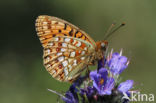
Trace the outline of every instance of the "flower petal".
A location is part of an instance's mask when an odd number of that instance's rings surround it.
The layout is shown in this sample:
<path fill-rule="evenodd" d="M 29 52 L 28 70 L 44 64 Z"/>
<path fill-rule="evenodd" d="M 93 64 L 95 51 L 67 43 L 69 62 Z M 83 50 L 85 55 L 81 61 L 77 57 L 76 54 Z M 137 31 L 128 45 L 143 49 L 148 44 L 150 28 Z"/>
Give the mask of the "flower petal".
<path fill-rule="evenodd" d="M 121 55 L 118 53 L 114 53 L 113 52 L 112 57 L 108 62 L 108 66 L 110 69 L 110 70 L 114 75 L 122 73 L 123 70 L 127 68 L 128 64 L 127 66 L 127 57 L 123 56 L 119 56 Z"/>
<path fill-rule="evenodd" d="M 65 99 L 64 97 L 61 99 L 67 103 L 78 103 L 78 100 L 75 99 L 73 94 L 72 93 L 68 91 L 68 93 L 67 91 L 65 97 L 66 95 Z"/>
<path fill-rule="evenodd" d="M 114 78 L 108 78 L 106 82 L 106 83 L 102 89 L 101 87 L 101 91 L 98 93 L 101 95 L 110 95 L 112 92 L 113 87 L 114 89 L 115 82 Z"/>
<path fill-rule="evenodd" d="M 108 73 L 107 69 L 103 68 L 102 67 L 99 71 L 99 73 L 101 76 L 101 78 L 106 79 L 107 75 L 108 77 Z"/>
<path fill-rule="evenodd" d="M 122 92 L 126 93 L 127 92 L 133 87 L 134 81 L 132 80 L 127 80 L 127 81 L 120 83 L 119 87 L 118 85 L 118 89 L 121 93 Z"/>

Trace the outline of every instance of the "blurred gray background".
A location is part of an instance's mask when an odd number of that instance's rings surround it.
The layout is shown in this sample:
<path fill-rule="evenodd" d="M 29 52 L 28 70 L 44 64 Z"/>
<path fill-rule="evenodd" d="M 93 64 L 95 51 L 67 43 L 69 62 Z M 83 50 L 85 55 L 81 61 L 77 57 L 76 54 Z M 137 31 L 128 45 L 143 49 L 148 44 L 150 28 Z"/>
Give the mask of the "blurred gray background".
<path fill-rule="evenodd" d="M 117 31 L 109 41 L 109 49 L 114 48 L 114 52 L 115 51 L 119 52 L 122 47 L 123 49 L 123 54 L 130 58 L 130 64 L 128 68 L 122 73 L 123 81 L 129 79 L 133 79 L 136 83 L 136 88 L 145 94 L 151 93 L 156 94 L 156 69 L 155 67 L 156 59 L 156 1 L 155 0 L 0 0 L 0 42 L 1 47 L 0 52 L 0 103 L 49 103 L 56 102 L 57 96 L 47 91 L 47 87 L 48 88 L 61 92 L 67 90 L 70 84 L 66 83 L 62 83 L 55 80 L 48 73 L 43 66 L 42 61 L 42 48 L 38 38 L 36 34 L 35 27 L 35 20 L 37 16 L 45 14 L 58 17 L 66 20 L 72 23 L 88 33 L 95 41 L 103 39 L 105 33 L 111 24 L 116 21 L 117 25 L 123 22 L 126 22 L 126 26 Z"/>

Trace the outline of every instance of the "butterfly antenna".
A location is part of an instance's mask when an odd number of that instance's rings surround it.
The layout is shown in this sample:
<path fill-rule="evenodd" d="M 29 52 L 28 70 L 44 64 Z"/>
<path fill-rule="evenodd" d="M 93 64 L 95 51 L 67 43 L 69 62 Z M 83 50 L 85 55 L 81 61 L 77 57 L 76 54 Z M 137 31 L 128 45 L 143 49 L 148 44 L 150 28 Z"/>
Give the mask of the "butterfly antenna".
<path fill-rule="evenodd" d="M 110 32 L 105 36 L 105 40 L 107 40 L 111 35 L 112 37 L 113 32 L 114 33 L 122 27 L 125 26 L 125 23 L 120 24 L 116 29 L 115 29 L 111 32 Z"/>
<path fill-rule="evenodd" d="M 117 23 L 112 23 L 105 34 L 105 37 L 103 38 L 108 37 L 106 36 L 110 34 L 110 32 L 115 25 Z"/>

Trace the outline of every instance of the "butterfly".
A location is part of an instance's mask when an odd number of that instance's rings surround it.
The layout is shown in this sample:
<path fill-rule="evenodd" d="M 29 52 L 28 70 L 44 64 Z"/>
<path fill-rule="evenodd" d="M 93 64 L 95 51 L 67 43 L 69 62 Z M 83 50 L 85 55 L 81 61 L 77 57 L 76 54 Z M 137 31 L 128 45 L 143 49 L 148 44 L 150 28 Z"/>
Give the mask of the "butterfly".
<path fill-rule="evenodd" d="M 106 50 L 108 43 L 106 40 L 103 40 L 95 42 L 89 35 L 74 25 L 66 21 L 56 17 L 44 15 L 40 15 L 36 20 L 36 28 L 37 34 L 39 38 L 43 48 L 43 62 L 46 69 L 52 76 L 54 78 L 57 80 L 64 82 L 69 82 L 73 81 L 78 77 L 79 77 L 82 71 L 87 68 L 88 65 L 92 65 L 96 63 L 97 63 L 98 60 L 102 59 L 106 51 Z"/>

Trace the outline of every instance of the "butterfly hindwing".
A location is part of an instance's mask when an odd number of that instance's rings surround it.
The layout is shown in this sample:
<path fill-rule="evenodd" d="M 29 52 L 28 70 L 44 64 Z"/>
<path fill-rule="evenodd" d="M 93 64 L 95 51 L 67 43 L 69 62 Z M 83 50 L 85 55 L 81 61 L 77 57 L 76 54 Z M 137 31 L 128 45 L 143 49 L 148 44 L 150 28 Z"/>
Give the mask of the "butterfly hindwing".
<path fill-rule="evenodd" d="M 90 52 L 88 51 L 93 51 L 93 49 L 89 47 L 91 46 L 82 41 L 82 43 L 79 39 L 69 38 L 67 40 L 67 37 L 54 37 L 48 44 L 46 48 L 44 48 L 44 54 L 43 56 L 44 60 L 44 64 L 46 68 L 53 77 L 59 80 L 63 81 L 67 81 L 71 79 L 73 79 L 73 77 L 76 73 L 77 72 L 86 66 L 89 61 Z M 57 42 L 56 40 L 59 40 L 55 38 L 63 39 L 65 41 L 60 42 L 61 40 Z M 73 41 L 72 43 L 70 42 Z"/>

